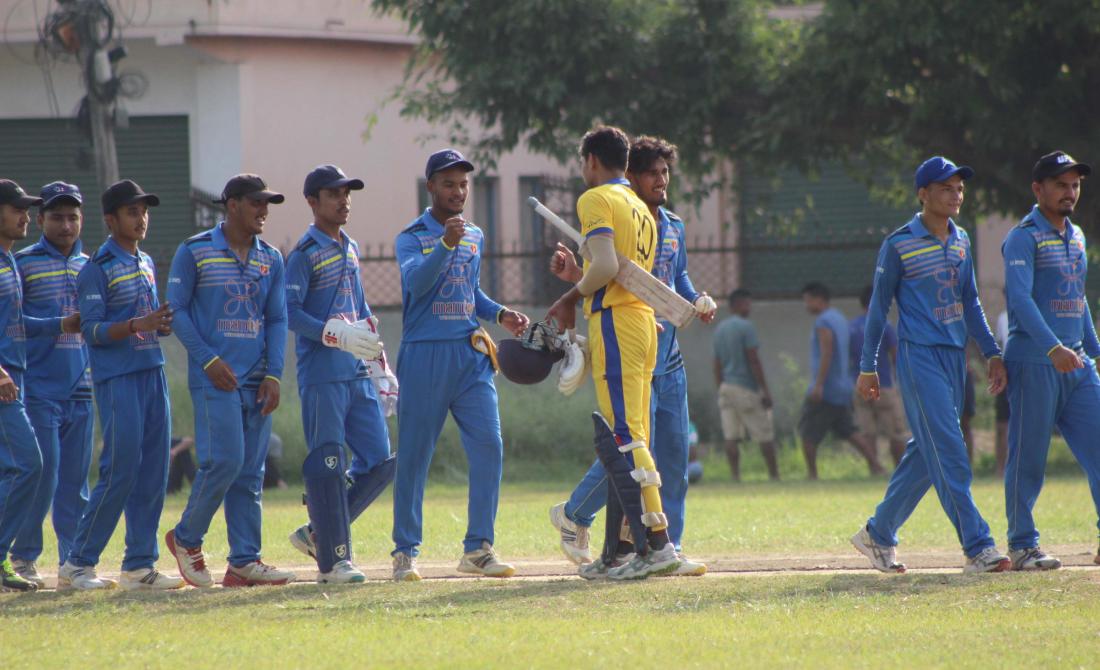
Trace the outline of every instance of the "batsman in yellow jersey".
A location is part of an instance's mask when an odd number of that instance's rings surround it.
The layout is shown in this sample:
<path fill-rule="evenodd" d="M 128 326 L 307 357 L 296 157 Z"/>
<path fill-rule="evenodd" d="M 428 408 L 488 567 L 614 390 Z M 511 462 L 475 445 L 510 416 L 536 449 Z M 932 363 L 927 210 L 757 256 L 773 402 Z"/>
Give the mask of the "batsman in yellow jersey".
<path fill-rule="evenodd" d="M 600 413 L 594 413 L 596 453 L 608 475 L 608 501 L 605 543 L 602 558 L 581 568 L 580 575 L 587 578 L 640 579 L 677 570 L 680 560 L 670 540 L 658 490 L 661 480 L 648 446 L 651 385 L 657 350 L 657 325 L 653 309 L 615 281 L 620 262 L 634 262 L 651 272 L 658 244 L 656 225 L 648 208 L 631 189 L 625 175 L 629 152 L 629 139 L 619 128 L 599 127 L 586 134 L 581 142 L 582 174 L 588 189 L 578 200 L 577 210 L 588 253 L 579 282 L 553 305 L 548 316 L 564 328 L 573 327 L 576 303 L 583 297 L 593 375 Z M 631 533 L 634 557 L 628 559 L 619 549 L 620 530 L 625 522 Z"/>

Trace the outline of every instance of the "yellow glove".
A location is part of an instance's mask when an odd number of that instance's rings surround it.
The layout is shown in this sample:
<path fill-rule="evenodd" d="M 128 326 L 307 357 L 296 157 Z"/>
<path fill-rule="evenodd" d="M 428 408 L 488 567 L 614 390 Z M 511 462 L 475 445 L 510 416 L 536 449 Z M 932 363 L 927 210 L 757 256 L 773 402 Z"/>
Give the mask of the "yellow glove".
<path fill-rule="evenodd" d="M 471 334 L 471 344 L 474 349 L 488 356 L 494 369 L 495 374 L 500 373 L 500 368 L 497 357 L 497 346 L 487 331 L 483 328 L 479 328 Z"/>

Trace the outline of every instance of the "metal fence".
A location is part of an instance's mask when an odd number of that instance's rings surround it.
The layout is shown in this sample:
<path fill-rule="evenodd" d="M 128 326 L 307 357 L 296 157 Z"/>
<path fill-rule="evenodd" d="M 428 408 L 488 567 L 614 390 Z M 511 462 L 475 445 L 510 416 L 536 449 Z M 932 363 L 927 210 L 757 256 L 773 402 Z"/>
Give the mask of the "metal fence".
<path fill-rule="evenodd" d="M 870 281 L 881 236 L 827 242 L 787 240 L 731 246 L 710 238 L 688 238 L 689 273 L 696 287 L 721 298 L 740 285 L 762 298 L 790 298 L 798 296 L 803 285 L 812 280 L 824 281 L 837 296 L 855 296 Z M 536 244 L 515 242 L 502 249 L 483 251 L 480 284 L 490 297 L 503 304 L 526 305 L 548 305 L 568 287 L 549 272 L 548 261 L 560 236 L 547 228 Z M 361 275 L 368 301 L 375 309 L 398 308 L 401 304 L 400 276 L 392 245 L 367 245 L 361 249 Z"/>

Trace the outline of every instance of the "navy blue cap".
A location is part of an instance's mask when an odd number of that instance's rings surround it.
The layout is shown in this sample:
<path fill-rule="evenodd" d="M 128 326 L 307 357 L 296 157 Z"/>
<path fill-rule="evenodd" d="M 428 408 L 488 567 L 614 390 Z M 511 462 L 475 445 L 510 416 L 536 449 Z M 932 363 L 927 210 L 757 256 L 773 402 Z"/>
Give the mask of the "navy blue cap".
<path fill-rule="evenodd" d="M 453 149 L 445 149 L 434 153 L 429 157 L 425 171 L 425 176 L 428 180 L 437 172 L 457 166 L 461 166 L 468 172 L 475 169 L 472 163 L 465 159 L 461 153 Z"/>
<path fill-rule="evenodd" d="M 1042 156 L 1033 167 L 1033 181 L 1040 182 L 1047 178 L 1055 177 L 1075 168 L 1082 177 L 1091 175 L 1091 167 L 1087 164 L 1077 162 L 1069 155 L 1063 151 L 1055 151 Z"/>
<path fill-rule="evenodd" d="M 317 196 L 321 189 L 329 188 L 334 189 L 346 186 L 351 190 L 360 190 L 364 188 L 364 182 L 360 179 L 350 178 L 337 166 L 330 164 L 324 164 L 316 167 L 306 176 L 302 193 L 306 196 Z"/>
<path fill-rule="evenodd" d="M 255 201 L 264 201 L 279 205 L 284 202 L 285 198 L 282 194 L 268 189 L 266 183 L 259 175 L 248 173 L 241 173 L 231 178 L 226 184 L 220 198 L 213 202 L 223 204 L 234 198 L 245 197 Z"/>
<path fill-rule="evenodd" d="M 933 183 L 942 182 L 957 174 L 964 180 L 973 177 L 974 173 L 973 169 L 967 166 L 957 166 L 950 160 L 941 156 L 933 156 L 922 163 L 915 172 L 915 186 L 917 190 L 928 186 Z"/>
<path fill-rule="evenodd" d="M 43 186 L 40 192 L 40 196 L 43 202 L 40 204 L 41 209 L 47 209 L 65 202 L 79 206 L 83 204 L 82 194 L 76 185 L 67 183 L 60 181 L 56 181 Z"/>
<path fill-rule="evenodd" d="M 19 184 L 12 180 L 6 179 L 0 179 L 0 205 L 5 204 L 9 204 L 21 209 L 25 209 L 31 206 L 38 206 L 42 204 L 42 199 L 28 195 Z"/>

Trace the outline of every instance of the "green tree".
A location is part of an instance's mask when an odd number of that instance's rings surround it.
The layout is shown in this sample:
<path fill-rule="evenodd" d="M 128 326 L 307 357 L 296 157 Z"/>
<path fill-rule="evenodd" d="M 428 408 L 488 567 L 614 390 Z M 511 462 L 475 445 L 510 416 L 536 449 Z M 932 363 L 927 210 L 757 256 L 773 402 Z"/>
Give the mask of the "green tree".
<path fill-rule="evenodd" d="M 896 193 L 912 201 L 911 169 L 898 170 L 897 165 L 914 166 L 926 156 L 942 153 L 977 170 L 969 189 L 979 211 L 1022 215 L 1032 202 L 1030 171 L 1039 155 L 1062 148 L 1081 160 L 1100 163 L 1100 125 L 1096 121 L 1100 91 L 1100 1 L 1036 0 L 1009 2 L 998 0 L 939 0 L 935 2 L 830 0 L 819 18 L 805 26 L 798 57 L 780 75 L 770 117 L 758 120 L 755 150 L 770 150 L 805 169 L 822 160 L 848 162 L 869 179 L 892 179 Z M 1095 221 L 1100 201 L 1087 187 L 1077 218 L 1084 222 Z"/>
<path fill-rule="evenodd" d="M 682 169 L 693 175 L 712 175 L 718 161 L 737 154 L 757 118 L 769 113 L 768 82 L 774 80 L 784 46 L 794 35 L 794 27 L 770 26 L 765 11 L 769 3 L 749 1 L 601 0 L 531 0 L 513 3 L 496 0 L 373 0 L 377 8 L 393 12 L 408 22 L 422 40 L 400 95 L 404 113 L 444 125 L 451 140 L 472 148 L 480 160 L 491 162 L 497 155 L 522 143 L 536 151 L 565 160 L 572 156 L 580 136 L 597 122 L 619 125 L 631 133 L 659 134 L 673 139 L 682 147 Z M 482 127 L 475 130 L 467 125 L 471 118 Z"/>
<path fill-rule="evenodd" d="M 450 139 L 472 148 L 482 161 L 523 143 L 534 150 L 566 160 L 580 135 L 595 122 L 618 124 L 633 133 L 662 134 L 682 146 L 682 169 L 691 176 L 717 178 L 719 161 L 734 158 L 755 171 L 791 165 L 811 173 L 823 163 L 839 163 L 898 202 L 913 204 L 911 170 L 926 156 L 942 153 L 978 171 L 970 186 L 969 212 L 1022 214 L 1031 205 L 1030 169 L 1037 156 L 1060 147 L 1081 160 L 1100 163 L 1100 47 L 1100 0 L 875 0 L 827 0 L 819 17 L 804 22 L 768 18 L 774 6 L 807 3 L 755 0 L 563 0 L 374 0 L 374 5 L 406 20 L 422 40 L 400 96 L 404 112 L 445 126 Z M 1076 219 L 1091 223 L 1100 213 L 1100 199 L 1087 187 Z M 470 119 L 489 131 L 470 128 Z"/>

